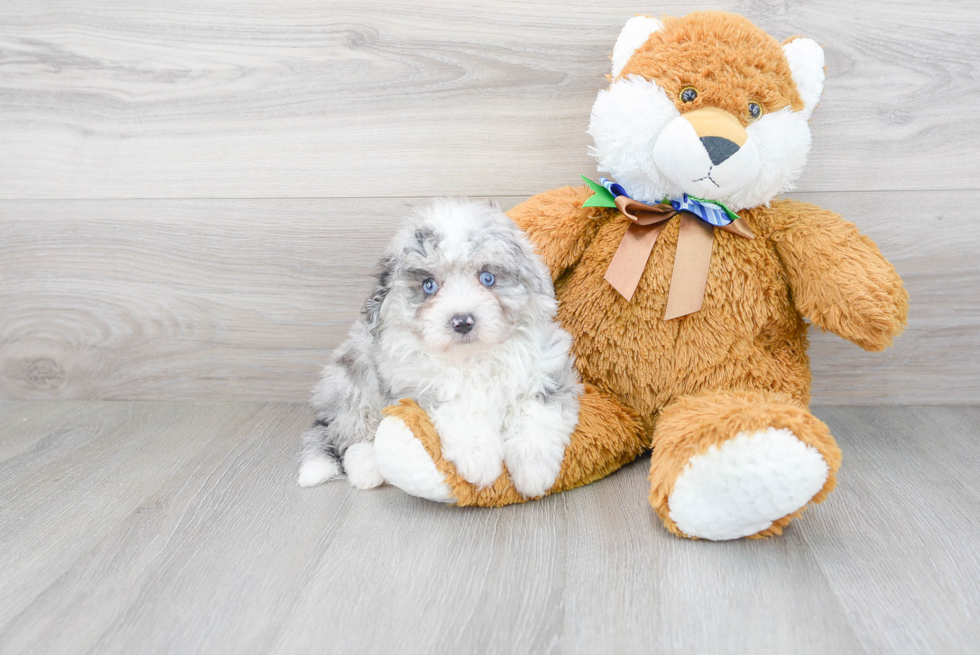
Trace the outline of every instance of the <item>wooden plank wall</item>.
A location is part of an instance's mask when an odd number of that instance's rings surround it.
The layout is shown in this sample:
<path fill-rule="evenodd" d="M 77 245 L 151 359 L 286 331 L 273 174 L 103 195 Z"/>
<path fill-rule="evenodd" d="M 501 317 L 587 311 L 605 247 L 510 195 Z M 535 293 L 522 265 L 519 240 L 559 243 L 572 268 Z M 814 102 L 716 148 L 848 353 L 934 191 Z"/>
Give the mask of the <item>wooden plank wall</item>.
<path fill-rule="evenodd" d="M 585 131 L 594 94 L 607 83 L 608 55 L 622 22 L 637 12 L 662 15 L 715 7 L 745 14 L 779 39 L 802 33 L 826 45 L 827 90 L 812 122 L 815 147 L 795 196 L 839 211 L 871 234 L 906 279 L 912 298 L 910 328 L 893 350 L 872 356 L 832 335 L 814 334 L 812 351 L 816 403 L 968 403 L 980 399 L 980 119 L 980 1 L 858 3 L 851 0 L 688 2 L 408 2 L 162 0 L 151 4 L 120 0 L 8 0 L 0 5 L 0 398 L 303 400 L 329 350 L 338 344 L 370 285 L 373 263 L 402 213 L 423 198 L 444 195 L 491 196 L 506 206 L 594 171 Z"/>

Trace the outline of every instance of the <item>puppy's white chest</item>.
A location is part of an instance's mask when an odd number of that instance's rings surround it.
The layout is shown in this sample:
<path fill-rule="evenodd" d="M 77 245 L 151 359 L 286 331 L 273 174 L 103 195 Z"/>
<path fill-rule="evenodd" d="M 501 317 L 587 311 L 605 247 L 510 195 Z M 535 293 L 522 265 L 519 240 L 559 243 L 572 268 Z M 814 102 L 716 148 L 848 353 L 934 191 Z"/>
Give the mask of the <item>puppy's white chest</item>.
<path fill-rule="evenodd" d="M 489 417 L 497 415 L 502 419 L 510 399 L 516 390 L 508 387 L 494 371 L 495 367 L 484 364 L 471 365 L 464 363 L 452 367 L 447 366 L 435 376 L 438 381 L 433 387 L 436 405 L 452 406 L 451 411 L 469 414 L 477 414 Z"/>

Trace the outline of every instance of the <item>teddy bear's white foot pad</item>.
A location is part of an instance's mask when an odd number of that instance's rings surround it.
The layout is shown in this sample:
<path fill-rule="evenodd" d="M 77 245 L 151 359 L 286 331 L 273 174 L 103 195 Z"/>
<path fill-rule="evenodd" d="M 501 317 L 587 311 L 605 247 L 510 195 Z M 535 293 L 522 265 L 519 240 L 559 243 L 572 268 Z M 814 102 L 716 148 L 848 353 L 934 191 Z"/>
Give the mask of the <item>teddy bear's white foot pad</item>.
<path fill-rule="evenodd" d="M 802 508 L 823 488 L 829 474 L 829 465 L 814 447 L 804 444 L 788 429 L 767 428 L 753 433 L 740 433 L 720 446 L 713 446 L 706 452 L 691 458 L 675 484 L 668 501 L 670 517 L 681 531 L 690 536 L 713 540 L 728 540 L 753 535 L 770 527 L 773 522 Z"/>
<path fill-rule="evenodd" d="M 394 417 L 387 417 L 379 424 L 374 441 L 376 462 L 380 473 L 388 483 L 411 495 L 434 501 L 450 503 L 455 501 L 451 489 L 420 441 L 414 435 L 401 419 Z"/>

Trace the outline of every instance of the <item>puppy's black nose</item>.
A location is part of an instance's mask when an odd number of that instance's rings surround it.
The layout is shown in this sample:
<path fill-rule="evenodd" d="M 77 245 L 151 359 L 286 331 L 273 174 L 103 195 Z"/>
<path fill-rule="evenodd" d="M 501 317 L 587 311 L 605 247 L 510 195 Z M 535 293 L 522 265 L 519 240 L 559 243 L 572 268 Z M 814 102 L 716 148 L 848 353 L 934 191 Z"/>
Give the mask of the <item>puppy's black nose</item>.
<path fill-rule="evenodd" d="M 452 317 L 451 324 L 454 331 L 461 334 L 465 334 L 471 331 L 475 323 L 474 317 L 470 314 L 464 315 L 456 315 Z"/>
<path fill-rule="evenodd" d="M 700 139 L 713 164 L 717 166 L 729 158 L 739 150 L 739 146 L 734 142 L 726 138 L 713 136 L 700 137 Z"/>

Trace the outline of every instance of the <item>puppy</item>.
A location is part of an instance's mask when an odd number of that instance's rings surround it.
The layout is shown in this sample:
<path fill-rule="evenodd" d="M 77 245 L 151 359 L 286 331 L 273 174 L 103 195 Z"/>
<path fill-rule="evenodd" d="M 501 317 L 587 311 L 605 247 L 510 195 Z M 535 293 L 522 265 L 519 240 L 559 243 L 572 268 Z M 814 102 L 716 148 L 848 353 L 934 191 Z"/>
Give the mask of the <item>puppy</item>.
<path fill-rule="evenodd" d="M 570 354 L 571 337 L 555 323 L 556 301 L 549 272 L 521 231 L 496 205 L 447 198 L 419 208 L 398 232 L 381 261 L 378 283 L 346 340 L 335 353 L 312 397 L 318 421 L 304 436 L 299 485 L 310 487 L 345 473 L 355 488 L 372 488 L 384 482 L 376 464 L 372 442 L 384 408 L 403 398 L 413 398 L 429 415 L 440 436 L 444 457 L 453 463 L 462 477 L 481 488 L 495 482 L 505 462 L 516 489 L 527 497 L 541 496 L 554 484 L 572 431 L 577 423 L 581 385 Z"/>

